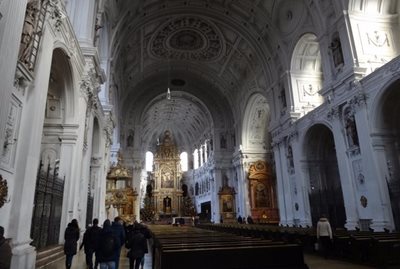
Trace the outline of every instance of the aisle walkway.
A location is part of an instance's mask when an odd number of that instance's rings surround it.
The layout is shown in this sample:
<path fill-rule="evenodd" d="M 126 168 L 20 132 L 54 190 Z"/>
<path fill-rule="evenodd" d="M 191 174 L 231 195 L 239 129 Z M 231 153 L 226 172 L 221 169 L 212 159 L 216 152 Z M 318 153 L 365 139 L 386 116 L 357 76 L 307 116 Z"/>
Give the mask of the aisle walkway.
<path fill-rule="evenodd" d="M 305 261 L 310 269 L 371 269 L 374 267 L 370 267 L 353 264 L 344 261 L 325 259 L 321 257 L 315 255 L 305 254 Z M 80 251 L 78 255 L 74 256 L 73 262 L 72 269 L 86 269 L 85 260 L 85 255 L 83 251 Z M 129 262 L 126 256 L 126 251 L 124 247 L 121 252 L 121 256 L 120 265 L 119 269 L 129 269 Z M 65 268 L 65 258 L 57 261 L 48 266 L 44 267 L 44 269 L 61 269 Z M 145 264 L 144 269 L 151 269 L 152 267 L 151 258 L 150 254 L 146 254 L 145 259 Z M 208 268 L 211 269 L 216 269 L 214 268 Z"/>

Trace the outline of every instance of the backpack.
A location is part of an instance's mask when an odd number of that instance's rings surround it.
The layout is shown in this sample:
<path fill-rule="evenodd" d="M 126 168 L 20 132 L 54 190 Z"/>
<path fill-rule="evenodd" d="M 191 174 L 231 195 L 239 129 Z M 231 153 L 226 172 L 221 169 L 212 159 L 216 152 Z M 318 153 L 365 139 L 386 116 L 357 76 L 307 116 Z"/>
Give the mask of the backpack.
<path fill-rule="evenodd" d="M 116 239 L 113 233 L 110 232 L 105 234 L 103 239 L 101 242 L 100 250 L 103 256 L 107 256 L 106 257 L 114 255 L 116 242 Z"/>

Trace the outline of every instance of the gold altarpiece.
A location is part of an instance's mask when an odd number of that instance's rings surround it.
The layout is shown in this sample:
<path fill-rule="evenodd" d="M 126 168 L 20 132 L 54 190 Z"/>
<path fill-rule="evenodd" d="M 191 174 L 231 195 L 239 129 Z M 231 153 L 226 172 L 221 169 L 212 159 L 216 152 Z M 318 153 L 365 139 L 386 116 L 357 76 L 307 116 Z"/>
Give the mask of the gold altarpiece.
<path fill-rule="evenodd" d="M 154 157 L 154 184 L 152 193 L 154 209 L 156 213 L 156 217 L 161 218 L 177 216 L 181 216 L 182 204 L 182 195 L 183 193 L 181 185 L 181 176 L 182 174 L 180 162 L 180 158 L 178 150 L 172 139 L 170 131 L 165 131 L 162 141 L 158 147 Z"/>
<path fill-rule="evenodd" d="M 279 211 L 277 207 L 276 190 L 275 182 L 274 182 L 270 165 L 263 161 L 260 160 L 250 165 L 248 178 L 249 182 L 249 190 L 251 210 L 251 214 L 253 219 L 261 223 L 268 223 L 275 224 L 279 223 Z"/>
<path fill-rule="evenodd" d="M 227 184 L 220 188 L 220 189 L 218 193 L 219 197 L 220 209 L 221 219 L 220 221 L 224 223 L 236 223 L 237 221 L 236 217 L 235 204 L 236 206 L 235 197 L 236 193 L 234 188 L 227 185 Z"/>
<path fill-rule="evenodd" d="M 105 202 L 107 211 L 107 216 L 114 217 L 116 216 L 111 216 L 111 212 L 114 207 L 117 211 L 119 216 L 127 223 L 133 223 L 136 218 L 136 214 L 135 210 L 136 206 L 137 196 L 137 190 L 132 188 L 132 174 L 130 170 L 123 166 L 122 161 L 122 157 L 123 156 L 119 155 L 117 164 L 111 167 L 109 172 L 107 176 L 106 193 L 106 198 Z"/>

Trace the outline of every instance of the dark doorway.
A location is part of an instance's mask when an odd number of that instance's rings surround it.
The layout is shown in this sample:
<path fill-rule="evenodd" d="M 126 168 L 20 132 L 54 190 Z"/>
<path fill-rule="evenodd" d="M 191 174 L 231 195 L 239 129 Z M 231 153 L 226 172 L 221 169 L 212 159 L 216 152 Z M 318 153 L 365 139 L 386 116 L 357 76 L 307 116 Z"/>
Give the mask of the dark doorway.
<path fill-rule="evenodd" d="M 319 124 L 312 127 L 308 132 L 307 155 L 307 161 L 310 183 L 309 197 L 312 221 L 315 226 L 322 213 L 328 217 L 333 228 L 344 228 L 346 221 L 346 216 L 342 189 L 338 166 L 335 146 L 332 132 L 324 125 Z"/>
<path fill-rule="evenodd" d="M 202 205 L 201 206 L 201 212 L 199 217 L 201 222 L 211 222 L 211 201 L 200 204 Z"/>

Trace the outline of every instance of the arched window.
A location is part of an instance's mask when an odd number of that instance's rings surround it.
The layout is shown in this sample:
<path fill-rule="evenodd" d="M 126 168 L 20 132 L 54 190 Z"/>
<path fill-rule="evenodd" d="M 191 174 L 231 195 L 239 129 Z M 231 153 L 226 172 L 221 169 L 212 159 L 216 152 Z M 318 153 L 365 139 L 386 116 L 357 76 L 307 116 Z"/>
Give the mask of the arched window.
<path fill-rule="evenodd" d="M 182 152 L 180 155 L 180 161 L 182 172 L 184 172 L 188 171 L 188 154 L 186 152 Z"/>
<path fill-rule="evenodd" d="M 198 149 L 195 149 L 193 154 L 194 162 L 194 169 L 197 169 L 199 166 Z"/>
<path fill-rule="evenodd" d="M 149 151 L 147 152 L 146 153 L 146 171 L 151 171 L 149 172 L 153 171 L 153 153 Z"/>

